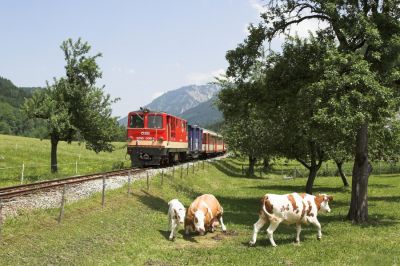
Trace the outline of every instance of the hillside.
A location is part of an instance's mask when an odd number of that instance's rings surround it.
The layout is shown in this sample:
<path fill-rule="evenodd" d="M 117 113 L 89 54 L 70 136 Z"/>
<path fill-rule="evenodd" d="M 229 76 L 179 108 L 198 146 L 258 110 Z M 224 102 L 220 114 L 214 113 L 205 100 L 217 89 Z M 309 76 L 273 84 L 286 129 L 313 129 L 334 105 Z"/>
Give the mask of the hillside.
<path fill-rule="evenodd" d="M 13 84 L 10 80 L 0 77 L 0 134 L 6 134 L 27 136 L 42 137 L 45 135 L 46 129 L 44 123 L 39 121 L 29 120 L 26 116 L 20 109 L 26 98 L 31 97 L 33 89 L 34 90 L 38 88 L 19 88 Z"/>
<path fill-rule="evenodd" d="M 215 96 L 209 100 L 198 105 L 182 113 L 180 116 L 185 119 L 191 124 L 194 124 L 205 127 L 222 121 L 223 117 L 222 118 L 222 113 L 218 110 L 215 104 L 216 97 Z"/>

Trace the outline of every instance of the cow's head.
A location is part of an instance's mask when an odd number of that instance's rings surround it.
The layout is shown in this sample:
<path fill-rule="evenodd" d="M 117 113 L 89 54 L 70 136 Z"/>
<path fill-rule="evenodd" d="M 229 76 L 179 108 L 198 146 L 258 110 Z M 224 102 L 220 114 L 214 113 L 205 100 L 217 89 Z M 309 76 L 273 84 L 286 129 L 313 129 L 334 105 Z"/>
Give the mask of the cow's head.
<path fill-rule="evenodd" d="M 195 230 L 201 234 L 199 235 L 204 235 L 205 231 L 205 226 L 204 224 L 205 220 L 205 216 L 206 214 L 201 210 L 196 210 L 194 214 L 194 222 Z"/>
<path fill-rule="evenodd" d="M 329 206 L 329 201 L 331 201 L 333 200 L 333 196 L 330 196 L 326 194 L 318 194 L 316 197 L 316 202 L 318 206 L 319 204 L 319 211 L 324 212 L 331 212 L 331 210 Z"/>
<path fill-rule="evenodd" d="M 174 209 L 174 219 L 178 221 L 179 221 L 180 224 L 183 224 L 184 223 L 185 215 L 186 211 L 185 208 L 177 208 L 179 209 Z"/>

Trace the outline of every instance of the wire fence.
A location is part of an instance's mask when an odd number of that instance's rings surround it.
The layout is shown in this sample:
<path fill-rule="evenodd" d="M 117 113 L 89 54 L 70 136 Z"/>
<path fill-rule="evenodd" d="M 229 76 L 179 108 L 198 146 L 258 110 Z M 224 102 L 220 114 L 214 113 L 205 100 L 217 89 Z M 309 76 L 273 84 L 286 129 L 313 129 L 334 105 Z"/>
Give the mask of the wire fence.
<path fill-rule="evenodd" d="M 21 162 L 21 164 L 12 166 L 0 167 L 0 186 L 5 186 L 29 183 L 41 180 L 50 179 L 54 179 L 97 172 L 121 169 L 130 165 L 130 161 L 122 160 L 115 160 L 111 161 L 107 160 L 89 161 L 81 161 L 77 160 L 74 162 L 60 163 L 52 166 L 57 166 L 57 173 L 52 173 L 50 164 L 39 163 Z"/>
<path fill-rule="evenodd" d="M 290 163 L 278 163 L 274 162 L 266 168 L 260 164 L 256 164 L 254 168 L 254 176 L 262 177 L 268 174 L 274 174 L 282 176 L 284 178 L 304 178 L 308 177 L 309 171 L 307 168 L 300 164 Z M 371 163 L 372 167 L 371 175 L 396 174 L 400 174 L 400 164 L 395 162 L 376 161 Z M 333 162 L 326 162 L 321 165 L 321 168 L 317 171 L 317 176 L 339 176 L 340 174 L 337 165 Z M 353 167 L 352 163 L 348 162 L 343 164 L 342 169 L 343 173 L 347 176 L 351 176 Z M 249 175 L 249 167 L 248 163 L 242 162 L 244 163 L 239 163 L 241 170 L 241 175 Z"/>

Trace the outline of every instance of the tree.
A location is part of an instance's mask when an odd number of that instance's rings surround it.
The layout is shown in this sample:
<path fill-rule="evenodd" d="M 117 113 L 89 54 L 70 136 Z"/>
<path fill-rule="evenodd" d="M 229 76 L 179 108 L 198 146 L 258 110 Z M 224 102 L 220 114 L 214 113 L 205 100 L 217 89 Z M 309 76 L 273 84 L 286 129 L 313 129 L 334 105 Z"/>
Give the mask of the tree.
<path fill-rule="evenodd" d="M 54 79 L 54 85 L 47 84 L 47 88 L 35 92 L 32 98 L 26 100 L 24 104 L 24 109 L 27 115 L 31 118 L 39 118 L 46 121 L 49 133 L 51 144 L 51 172 L 57 172 L 57 146 L 60 141 L 66 141 L 69 143 L 74 140 L 86 141 L 86 147 L 96 152 L 105 151 L 112 151 L 113 147 L 111 143 L 118 128 L 118 124 L 115 118 L 111 118 L 111 104 L 114 100 L 110 100 L 110 95 L 104 95 L 103 88 L 96 87 L 96 80 L 101 78 L 101 73 L 96 60 L 102 54 L 97 54 L 93 56 L 88 55 L 91 48 L 87 42 L 82 42 L 80 38 L 74 43 L 70 38 L 62 43 L 61 48 L 64 53 L 66 64 L 66 76 L 59 79 Z"/>
<path fill-rule="evenodd" d="M 254 66 L 252 73 L 248 80 L 235 83 L 229 80 L 218 80 L 218 84 L 222 87 L 218 97 L 217 105 L 223 114 L 224 118 L 223 133 L 225 142 L 228 144 L 230 150 L 236 151 L 243 155 L 249 156 L 249 168 L 248 173 L 250 176 L 254 175 L 254 168 L 257 160 L 264 159 L 264 164 L 270 158 L 274 156 L 274 146 L 276 142 L 275 138 L 279 136 L 275 125 L 270 118 L 268 114 L 264 114 L 258 110 L 254 103 L 254 98 L 261 95 L 264 80 L 261 77 L 262 73 L 261 64 Z"/>
<path fill-rule="evenodd" d="M 263 22 L 259 25 L 250 27 L 250 34 L 247 39 L 234 50 L 228 52 L 227 57 L 230 62 L 228 74 L 245 76 L 260 54 L 260 48 L 265 41 L 270 41 L 278 34 L 284 32 L 292 25 L 311 19 L 325 21 L 329 27 L 318 32 L 326 37 L 337 40 L 338 46 L 327 59 L 329 67 L 325 72 L 325 79 L 336 87 L 324 95 L 329 96 L 324 103 L 330 103 L 334 118 L 341 117 L 351 124 L 347 125 L 355 130 L 355 148 L 352 181 L 352 193 L 348 219 L 360 224 L 368 219 L 368 202 L 367 198 L 368 178 L 371 171 L 371 167 L 368 158 L 368 125 L 385 118 L 397 107 L 396 99 L 400 82 L 399 58 L 400 52 L 400 7 L 397 0 L 368 1 L 300 0 L 279 0 L 277 1 L 268 1 L 270 7 L 262 14 Z M 343 96 L 347 105 L 341 104 Z M 344 112 L 334 106 L 344 108 Z M 329 88 L 320 84 L 320 88 Z M 351 114 L 346 111 L 356 111 Z M 355 82 L 350 79 L 356 78 Z"/>

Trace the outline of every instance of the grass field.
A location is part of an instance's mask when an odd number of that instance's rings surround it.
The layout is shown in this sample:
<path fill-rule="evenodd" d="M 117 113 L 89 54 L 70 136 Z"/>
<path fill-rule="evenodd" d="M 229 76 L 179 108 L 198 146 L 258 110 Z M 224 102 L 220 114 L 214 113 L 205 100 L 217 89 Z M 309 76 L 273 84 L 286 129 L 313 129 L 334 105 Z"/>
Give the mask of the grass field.
<path fill-rule="evenodd" d="M 19 184 L 21 180 L 22 166 L 24 163 L 24 183 L 32 182 L 47 179 L 51 179 L 81 174 L 97 172 L 115 169 L 123 166 L 128 167 L 129 165 L 128 156 L 125 160 L 126 148 L 125 143 L 114 143 L 115 151 L 111 153 L 107 152 L 102 152 L 98 154 L 85 148 L 84 144 L 60 142 L 58 146 L 58 162 L 59 172 L 56 174 L 50 174 L 50 141 L 23 137 L 4 135 L 0 135 L 0 187 L 10 185 Z"/>
<path fill-rule="evenodd" d="M 369 223 L 361 225 L 354 225 L 343 219 L 347 212 L 350 198 L 350 191 L 342 188 L 340 177 L 317 177 L 314 190 L 334 195 L 334 201 L 330 204 L 332 213 L 318 216 L 322 226 L 323 237 L 321 241 L 316 240 L 316 230 L 312 227 L 303 227 L 300 246 L 293 244 L 296 229 L 292 226 L 280 225 L 274 235 L 278 248 L 272 248 L 266 238 L 265 232 L 260 232 L 256 247 L 251 248 L 247 244 L 251 236 L 253 224 L 257 219 L 260 198 L 267 192 L 275 193 L 302 192 L 307 179 L 283 180 L 281 175 L 269 175 L 262 178 L 247 178 L 241 176 L 241 162 L 232 159 L 228 159 L 190 174 L 181 179 L 179 170 L 173 179 L 170 175 L 164 181 L 163 187 L 159 176 L 151 180 L 150 191 L 146 191 L 146 181 L 140 181 L 133 184 L 133 195 L 127 197 L 126 188 L 110 192 L 107 196 L 105 209 L 101 210 L 100 195 L 67 206 L 64 221 L 59 226 L 56 221 L 58 210 L 37 211 L 32 213 L 26 213 L 15 219 L 9 219 L 5 222 L 0 243 L 0 265 L 30 264 L 95 265 L 101 264 L 138 265 L 327 265 L 398 265 L 400 261 L 399 241 L 400 237 L 400 175 L 370 176 L 369 189 Z M 225 210 L 224 219 L 229 234 L 224 235 L 218 230 L 203 237 L 195 236 L 188 238 L 183 237 L 183 230 L 179 230 L 177 238 L 174 242 L 167 241 L 167 202 L 173 198 L 178 198 L 187 206 L 194 198 L 203 193 L 212 193 L 217 196 Z"/>

